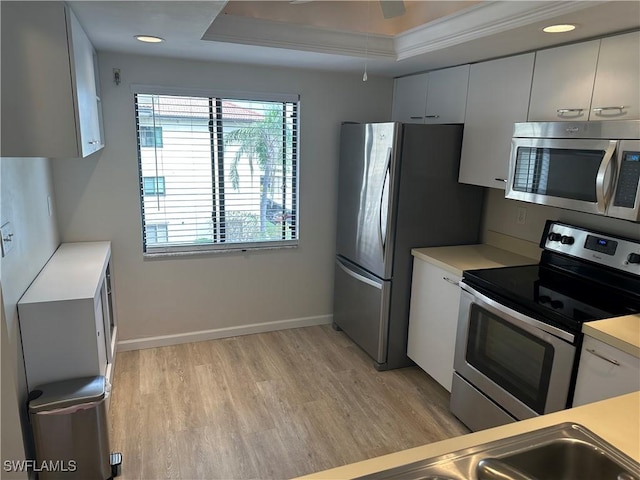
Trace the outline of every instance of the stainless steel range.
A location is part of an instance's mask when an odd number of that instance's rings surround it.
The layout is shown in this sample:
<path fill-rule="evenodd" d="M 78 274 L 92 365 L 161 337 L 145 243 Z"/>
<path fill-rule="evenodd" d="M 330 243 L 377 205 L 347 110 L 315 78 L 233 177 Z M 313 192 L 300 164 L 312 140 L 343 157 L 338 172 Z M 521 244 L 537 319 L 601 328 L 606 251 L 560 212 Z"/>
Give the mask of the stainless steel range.
<path fill-rule="evenodd" d="M 533 265 L 465 271 L 461 283 L 462 290 L 454 366 L 455 370 L 451 396 L 451 411 L 472 430 L 479 430 L 567 408 L 571 405 L 582 338 L 581 328 L 584 322 L 640 312 L 640 239 L 623 238 L 553 221 L 547 221 L 540 245 L 544 249 L 539 264 Z"/>

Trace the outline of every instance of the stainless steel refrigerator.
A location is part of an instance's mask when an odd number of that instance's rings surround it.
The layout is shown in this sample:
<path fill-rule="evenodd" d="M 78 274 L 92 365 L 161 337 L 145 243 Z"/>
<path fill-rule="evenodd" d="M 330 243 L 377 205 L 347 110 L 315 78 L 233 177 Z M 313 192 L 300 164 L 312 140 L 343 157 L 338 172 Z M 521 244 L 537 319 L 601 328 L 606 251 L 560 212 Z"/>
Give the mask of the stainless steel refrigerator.
<path fill-rule="evenodd" d="M 363 124 L 344 123 L 341 128 L 334 300 L 334 327 L 342 330 L 374 359 L 376 368 L 383 370 L 412 365 L 406 354 L 412 267 L 411 248 L 477 243 L 479 235 L 483 197 L 483 188 L 458 183 L 458 175 L 463 125 L 420 125 L 393 123 Z"/>

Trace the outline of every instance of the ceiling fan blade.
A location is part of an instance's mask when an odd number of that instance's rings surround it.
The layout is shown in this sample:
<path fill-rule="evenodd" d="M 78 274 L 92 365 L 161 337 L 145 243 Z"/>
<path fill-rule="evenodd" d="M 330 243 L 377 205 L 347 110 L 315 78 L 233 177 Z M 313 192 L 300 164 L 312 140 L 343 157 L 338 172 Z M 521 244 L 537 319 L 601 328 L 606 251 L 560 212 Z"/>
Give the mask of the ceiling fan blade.
<path fill-rule="evenodd" d="M 401 0 L 380 0 L 379 2 L 381 7 L 384 18 L 387 19 L 395 18 L 404 14 L 406 10 L 405 9 L 404 2 Z"/>

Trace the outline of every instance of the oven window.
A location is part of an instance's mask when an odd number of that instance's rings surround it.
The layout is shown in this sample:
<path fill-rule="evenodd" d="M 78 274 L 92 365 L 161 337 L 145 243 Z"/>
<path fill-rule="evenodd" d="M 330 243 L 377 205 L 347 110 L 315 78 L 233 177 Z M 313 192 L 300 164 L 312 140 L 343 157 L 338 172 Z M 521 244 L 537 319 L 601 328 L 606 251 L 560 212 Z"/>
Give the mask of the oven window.
<path fill-rule="evenodd" d="M 549 385 L 554 352 L 553 346 L 474 304 L 471 308 L 466 358 L 467 362 L 504 389 L 538 413 L 543 414 Z"/>
<path fill-rule="evenodd" d="M 605 153 L 604 151 L 548 148 L 534 147 L 518 147 L 516 156 L 513 189 L 517 191 L 592 202 L 596 202 L 596 176 Z"/>

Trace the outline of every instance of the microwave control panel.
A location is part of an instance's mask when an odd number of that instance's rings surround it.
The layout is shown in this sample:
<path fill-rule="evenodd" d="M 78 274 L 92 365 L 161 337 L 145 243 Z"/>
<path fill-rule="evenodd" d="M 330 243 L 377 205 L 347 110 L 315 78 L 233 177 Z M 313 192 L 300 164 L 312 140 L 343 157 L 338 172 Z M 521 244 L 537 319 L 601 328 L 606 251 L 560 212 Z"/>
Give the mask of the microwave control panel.
<path fill-rule="evenodd" d="M 638 191 L 638 185 L 640 181 L 640 152 L 631 152 L 625 151 L 622 155 L 622 161 L 614 201 L 614 206 L 630 208 L 634 208 Z"/>

